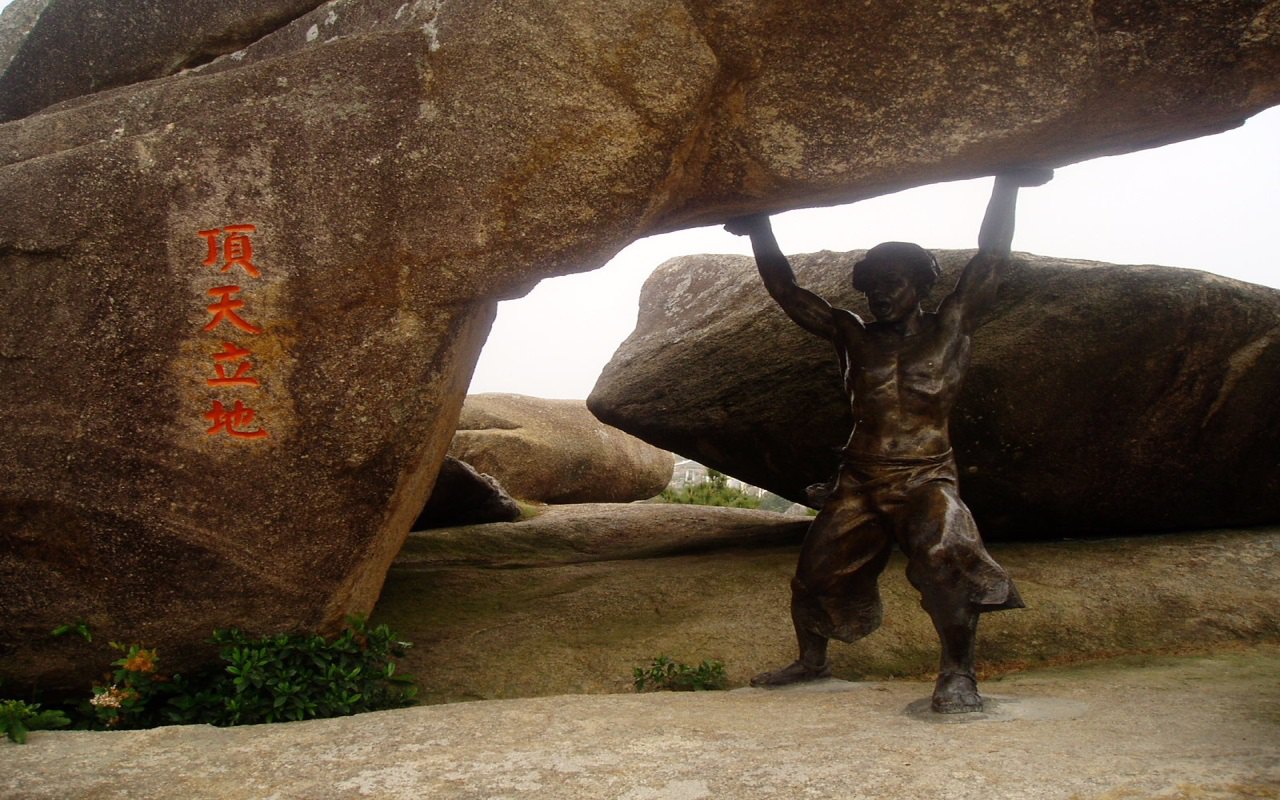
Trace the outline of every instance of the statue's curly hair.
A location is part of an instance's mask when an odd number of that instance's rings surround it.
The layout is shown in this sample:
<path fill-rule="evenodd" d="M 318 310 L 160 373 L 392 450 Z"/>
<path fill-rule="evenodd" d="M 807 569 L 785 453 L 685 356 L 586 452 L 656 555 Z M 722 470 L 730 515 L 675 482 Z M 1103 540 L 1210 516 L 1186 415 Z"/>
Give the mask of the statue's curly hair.
<path fill-rule="evenodd" d="M 854 265 L 852 272 L 852 285 L 855 290 L 864 292 L 874 278 L 887 272 L 900 272 L 905 270 L 921 296 L 926 296 L 942 273 L 934 256 L 917 244 L 905 242 L 884 242 L 868 250 L 863 258 Z"/>

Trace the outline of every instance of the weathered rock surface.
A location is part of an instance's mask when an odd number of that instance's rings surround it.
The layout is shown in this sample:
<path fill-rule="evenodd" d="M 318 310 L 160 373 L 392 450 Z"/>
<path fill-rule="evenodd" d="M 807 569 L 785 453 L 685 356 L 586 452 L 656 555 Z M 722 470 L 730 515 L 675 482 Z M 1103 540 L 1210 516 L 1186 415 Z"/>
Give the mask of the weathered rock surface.
<path fill-rule="evenodd" d="M 961 469 L 961 490 L 988 538 L 1033 538 L 1258 524 L 1280 520 L 1280 406 L 1274 402 L 1274 387 L 1280 383 L 1280 291 L 1184 269 L 1109 265 L 1024 255 L 1005 278 L 997 305 L 973 339 L 973 363 L 952 418 L 953 442 Z M 765 293 L 750 257 L 699 256 L 673 260 L 654 273 L 643 291 L 637 328 L 605 368 L 587 404 L 599 418 L 647 440 L 800 502 L 806 485 L 830 478 L 852 424 L 831 346 L 797 328 Z M 849 270 L 861 253 L 823 253 L 794 257 L 800 283 L 869 319 L 864 299 L 848 285 Z M 935 290 L 935 300 L 947 292 L 972 251 L 939 252 L 946 273 Z"/>
<path fill-rule="evenodd" d="M 645 665 L 661 653 L 694 665 L 703 659 L 722 660 L 732 685 L 744 686 L 752 674 L 794 660 L 795 642 L 789 615 L 789 585 L 806 522 L 772 512 L 656 504 L 550 506 L 532 520 L 412 533 L 391 570 L 373 617 L 416 645 L 400 663 L 419 680 L 425 702 L 628 690 L 633 667 Z M 993 543 L 991 552 L 1013 576 L 1029 608 L 984 616 L 979 631 L 979 666 L 990 675 L 1041 665 L 1132 653 L 1171 652 L 1280 639 L 1274 588 L 1280 576 L 1280 529 L 1274 528 L 1051 543 Z M 905 576 L 905 561 L 896 553 L 880 581 L 886 607 L 884 627 L 853 645 L 832 646 L 834 675 L 849 680 L 930 674 L 937 669 L 938 647 L 935 631 Z"/>
<path fill-rule="evenodd" d="M 854 198 L 1028 162 L 1051 165 L 1221 130 L 1280 100 L 1280 2 L 1222 1 L 1184 15 L 1123 3 L 955 2 L 860 8 L 763 0 L 732 5 L 651 0 L 497 3 L 336 0 L 201 68 L 73 98 L 58 87 L 27 107 L 67 99 L 0 128 L 0 379 L 8 413 L 0 456 L 0 672 L 9 684 L 82 685 L 99 669 L 46 642 L 51 626 L 83 617 L 101 637 L 156 644 L 173 664 L 192 656 L 213 627 L 335 628 L 347 614 L 369 610 L 452 439 L 467 381 L 499 298 L 518 296 L 542 277 L 593 268 L 637 236 L 743 212 Z M 0 27 L 30 31 L 30 48 L 5 33 L 4 86 L 40 85 L 37 71 L 71 53 L 67 74 L 92 74 L 90 89 L 155 75 L 114 58 L 88 2 L 20 2 L 5 12 Z M 169 71 L 232 44 L 219 23 L 168 46 Z M 305 3 L 247 4 L 256 20 L 290 18 Z M 148 4 L 180 29 L 183 8 L 212 7 L 170 0 Z M 115 74 L 81 67 L 113 61 Z"/>
<path fill-rule="evenodd" d="M 284 800 L 376 798 L 399 800 L 519 797 L 623 800 L 723 798 L 762 800 L 786 797 L 988 800 L 1115 800 L 1133 798 L 1194 798 L 1208 800 L 1275 797 L 1280 790 L 1280 764 L 1274 756 L 1280 736 L 1277 647 L 1196 657 L 1120 661 L 1081 669 L 1040 671 L 989 683 L 994 711 L 941 722 L 909 713 L 931 690 L 927 682 L 852 684 L 834 681 L 787 690 L 560 697 L 422 707 L 335 719 L 220 729 L 202 725 L 129 732 L 36 732 L 22 748 L 1 743 L 0 794 L 20 800 L 107 800 L 177 796 L 197 800 L 275 797 Z"/>
<path fill-rule="evenodd" d="M 152 0 L 15 0 L 0 18 L 0 122 L 20 118 L 67 99 L 172 74 L 232 52 L 259 39 L 318 6 L 324 0 L 186 0 L 169 3 Z"/>
<path fill-rule="evenodd" d="M 562 506 L 547 506 L 532 518 L 505 524 L 466 525 L 411 534 L 395 561 L 395 569 L 420 570 L 456 566 L 482 566 L 490 568 L 528 567 L 670 557 L 723 549 L 798 546 L 811 520 L 759 510 L 662 503 L 635 503 L 625 504 L 585 503 Z"/>
<path fill-rule="evenodd" d="M 492 476 L 478 472 L 468 464 L 458 459 L 447 456 L 442 463 L 430 496 L 412 526 L 412 530 L 438 527 L 513 521 L 522 516 L 520 506 Z"/>
<path fill-rule="evenodd" d="M 673 455 L 598 421 L 580 400 L 551 400 L 520 395 L 494 393 L 467 396 L 449 453 L 498 479 L 511 494 L 523 500 L 551 503 L 627 502 L 655 497 L 670 483 L 674 461 Z"/>
<path fill-rule="evenodd" d="M 1223 129 L 1280 100 L 1280 6 L 1274 2 L 1223 0 L 1182 15 L 1126 2 L 1066 2 L 1049 6 L 1029 0 L 998 5 L 963 0 L 860 9 L 759 0 L 730 7 L 706 0 L 622 2 L 611 13 L 585 0 L 527 5 L 518 11 L 446 0 L 331 0 L 237 51 L 197 68 L 202 73 L 232 69 L 331 45 L 344 39 L 413 31 L 427 37 L 436 63 L 460 57 L 469 62 L 479 107 L 468 121 L 519 119 L 529 106 L 493 109 L 482 98 L 494 91 L 519 99 L 524 87 L 550 81 L 528 98 L 561 95 L 552 107 L 582 114 L 583 87 L 611 90 L 634 108 L 648 108 L 667 92 L 696 92 L 698 120 L 669 160 L 670 172 L 649 210 L 656 218 L 643 232 L 726 218 L 726 211 L 856 199 L 928 182 L 985 174 L 1016 163 L 1060 163 L 1151 146 Z M 58 50 L 97 73 L 117 44 L 99 23 L 90 34 L 58 24 L 42 50 Z M 41 32 L 42 14 L 60 19 L 85 4 L 62 0 L 31 0 L 11 14 Z M 560 148 L 556 161 L 571 161 L 584 138 L 561 129 L 562 119 L 544 112 L 545 120 L 525 122 L 577 145 Z M 578 130 L 618 135 L 637 131 L 616 115 L 596 113 L 579 120 Z M 181 51 L 230 41 L 226 23 L 196 26 Z M 10 65 L 15 81 L 32 82 L 48 61 L 33 57 L 30 65 Z M 276 20 L 293 18 L 313 0 L 276 0 Z M 266 16 L 270 0 L 242 0 L 246 16 Z M 122 74 L 99 82 L 115 86 L 139 78 Z M 159 77 L 181 68 L 177 61 L 144 77 Z M 166 0 L 165 13 L 182 3 Z"/>
<path fill-rule="evenodd" d="M 213 628 L 235 625 L 260 630 L 336 627 L 347 614 L 371 609 L 390 561 L 423 504 L 455 428 L 467 381 L 501 293 L 517 293 L 559 259 L 576 259 L 600 231 L 563 202 L 550 217 L 515 185 L 554 203 L 554 184 L 599 212 L 619 203 L 631 209 L 611 224 L 624 241 L 666 170 L 666 154 L 686 133 L 694 94 L 672 83 L 648 99 L 604 93 L 591 70 L 493 94 L 503 81 L 477 77 L 543 38 L 489 41 L 499 20 L 460 22 L 462 40 L 436 58 L 432 39 L 420 30 L 343 40 L 241 69 L 151 82 L 0 127 L 3 195 L 23 201 L 7 208 L 0 225 L 4 272 L 0 378 L 15 409 L 0 457 L 0 575 L 7 586 L 0 651 L 9 682 L 82 685 L 98 671 L 47 638 L 58 621 L 86 619 L 102 638 L 155 643 L 175 662 L 192 657 Z M 542 114 L 560 102 L 600 115 L 589 139 L 609 145 L 589 159 L 590 178 L 568 178 L 584 166 L 559 157 L 592 145 Z M 251 224 L 255 276 L 231 259 L 228 225 Z M 692 62 L 660 55 L 668 40 L 656 35 L 630 51 L 647 63 Z M 209 387 L 219 365 L 232 378 L 247 363 L 259 386 Z M 222 365 L 225 340 L 253 357 Z M 213 265 L 202 231 L 222 230 Z M 615 48 L 601 44 L 596 57 L 615 59 Z M 268 438 L 238 439 L 232 433 L 268 432 Z M 231 312 L 261 334 L 236 327 Z M 210 308 L 226 301 L 224 320 Z"/>

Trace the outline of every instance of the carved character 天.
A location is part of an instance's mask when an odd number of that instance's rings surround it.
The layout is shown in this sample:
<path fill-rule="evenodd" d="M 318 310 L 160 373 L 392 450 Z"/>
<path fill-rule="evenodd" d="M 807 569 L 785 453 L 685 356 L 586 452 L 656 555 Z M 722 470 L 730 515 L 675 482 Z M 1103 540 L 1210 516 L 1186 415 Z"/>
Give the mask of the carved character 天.
<path fill-rule="evenodd" d="M 213 318 L 203 327 L 203 331 L 212 331 L 221 323 L 225 322 L 245 332 L 256 335 L 262 333 L 262 329 L 250 324 L 235 312 L 244 307 L 246 301 L 231 298 L 242 290 L 240 286 L 230 285 L 211 288 L 207 292 L 210 296 L 221 298 L 216 302 L 211 304 L 206 308 Z"/>

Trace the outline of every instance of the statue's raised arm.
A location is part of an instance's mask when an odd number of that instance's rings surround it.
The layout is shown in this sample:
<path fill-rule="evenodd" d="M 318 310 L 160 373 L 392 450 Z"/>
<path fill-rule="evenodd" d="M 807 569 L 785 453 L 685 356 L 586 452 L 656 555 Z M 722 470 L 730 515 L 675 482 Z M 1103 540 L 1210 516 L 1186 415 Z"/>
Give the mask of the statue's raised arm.
<path fill-rule="evenodd" d="M 781 250 L 772 231 L 768 215 L 751 215 L 732 219 L 725 226 L 726 231 L 735 235 L 749 235 L 757 267 L 767 291 L 794 322 L 807 331 L 830 341 L 836 338 L 837 333 L 832 306 L 820 296 L 798 285 L 790 263 Z"/>
<path fill-rule="evenodd" d="M 965 267 L 955 288 L 940 306 L 938 312 L 945 324 L 958 326 L 967 333 L 974 328 L 983 311 L 994 301 L 1001 268 L 1010 259 L 1015 220 L 1016 201 L 1019 188 L 1043 185 L 1054 176 L 1051 169 L 1024 169 L 1001 174 L 996 177 L 991 197 L 978 236 L 979 251 Z"/>

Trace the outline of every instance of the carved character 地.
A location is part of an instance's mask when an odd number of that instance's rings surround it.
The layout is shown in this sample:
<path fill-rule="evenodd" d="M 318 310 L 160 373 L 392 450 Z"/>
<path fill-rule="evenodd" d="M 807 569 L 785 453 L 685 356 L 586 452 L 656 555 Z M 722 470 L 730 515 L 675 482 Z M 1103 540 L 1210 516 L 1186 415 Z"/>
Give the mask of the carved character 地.
<path fill-rule="evenodd" d="M 203 415 L 212 424 L 205 432 L 210 435 L 222 433 L 234 438 L 247 439 L 257 439 L 266 438 L 270 435 L 266 430 L 249 428 L 254 422 L 257 411 L 244 405 L 242 401 L 236 399 L 232 408 L 228 409 L 219 401 L 214 400 L 211 410 Z"/>
<path fill-rule="evenodd" d="M 1018 187 L 1042 185 L 1053 176 L 1050 170 L 1023 170 L 998 176 L 979 235 L 979 249 L 936 312 L 925 312 L 920 305 L 940 273 L 932 255 L 916 244 L 889 241 L 873 248 L 853 268 L 853 287 L 866 295 L 874 321 L 870 323 L 799 286 L 765 216 L 741 217 L 725 226 L 729 232 L 750 237 L 760 275 L 768 292 L 798 326 L 834 344 L 855 424 L 842 453 L 839 472 L 803 543 L 792 587 L 791 613 L 800 655 L 794 663 L 751 679 L 754 686 L 772 687 L 829 677 L 828 644 L 832 638 L 851 643 L 879 627 L 883 613 L 877 583 L 895 543 L 908 555 L 907 578 L 918 591 L 941 641 L 940 669 L 932 697 L 932 710 L 945 714 L 982 710 L 975 674 L 975 638 L 980 613 L 1024 606 L 1007 572 L 987 553 L 971 515 L 959 495 L 948 420 L 970 360 L 971 334 L 994 297 L 1002 267 L 1010 258 Z"/>

